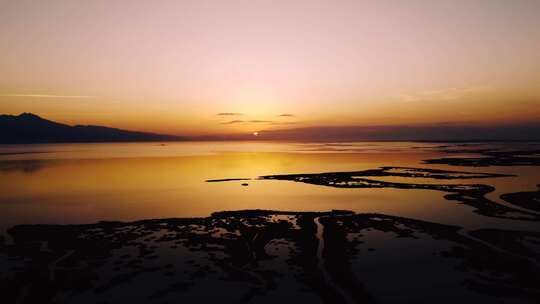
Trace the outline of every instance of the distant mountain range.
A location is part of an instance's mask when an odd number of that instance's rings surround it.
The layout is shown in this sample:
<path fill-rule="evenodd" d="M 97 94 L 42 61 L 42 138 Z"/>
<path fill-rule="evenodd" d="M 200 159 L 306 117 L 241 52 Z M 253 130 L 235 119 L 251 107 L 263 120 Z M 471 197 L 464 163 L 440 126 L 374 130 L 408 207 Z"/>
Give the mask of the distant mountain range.
<path fill-rule="evenodd" d="M 33 143 L 99 142 L 175 141 L 212 141 L 245 140 L 296 141 L 316 142 L 373 141 L 427 141 L 450 142 L 485 141 L 540 141 L 540 122 L 487 126 L 469 126 L 446 124 L 418 125 L 374 126 L 369 127 L 361 126 L 348 126 L 330 127 L 326 126 L 269 130 L 261 130 L 256 137 L 250 133 L 220 134 L 186 137 L 125 130 L 101 126 L 83 125 L 72 126 L 51 121 L 30 113 L 25 113 L 18 115 L 0 115 L 0 144 Z"/>
<path fill-rule="evenodd" d="M 17 143 L 51 143 L 74 142 L 118 142 L 141 141 L 164 141 L 183 140 L 183 137 L 151 133 L 131 131 L 100 126 L 84 125 L 78 125 L 72 126 L 44 119 L 34 114 L 28 113 L 24 113 L 19 115 L 0 115 L 0 143 L 4 144 Z"/>

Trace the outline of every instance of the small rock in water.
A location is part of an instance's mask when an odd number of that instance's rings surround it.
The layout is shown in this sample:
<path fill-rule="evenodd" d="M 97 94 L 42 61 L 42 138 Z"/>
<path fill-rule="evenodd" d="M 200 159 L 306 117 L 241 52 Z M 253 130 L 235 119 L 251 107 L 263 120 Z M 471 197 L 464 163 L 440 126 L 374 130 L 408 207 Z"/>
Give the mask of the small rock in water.
<path fill-rule="evenodd" d="M 249 186 L 249 184 L 247 183 L 243 183 L 240 185 L 245 186 Z"/>

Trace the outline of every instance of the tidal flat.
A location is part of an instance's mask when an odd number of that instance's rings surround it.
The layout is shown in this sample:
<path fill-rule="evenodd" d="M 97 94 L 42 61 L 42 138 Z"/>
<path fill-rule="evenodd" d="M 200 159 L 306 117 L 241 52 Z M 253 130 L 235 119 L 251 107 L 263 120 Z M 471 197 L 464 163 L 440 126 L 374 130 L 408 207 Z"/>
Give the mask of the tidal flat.
<path fill-rule="evenodd" d="M 249 145 L 231 146 L 212 143 L 207 146 L 144 146 L 145 152 L 123 145 L 56 145 L 35 147 L 36 154 L 13 147 L 3 147 L 0 163 L 0 180 L 13 191 L 0 194 L 0 203 L 3 233 L 0 239 L 0 287 L 6 303 L 171 303 L 175 302 L 270 303 L 280 302 L 347 303 L 453 303 L 457 301 L 480 303 L 537 303 L 540 299 L 540 250 L 539 175 L 535 163 L 538 156 L 536 144 L 454 144 L 380 143 Z M 27 207 L 40 205 L 33 214 L 22 212 Z M 499 158 L 480 162 L 466 159 Z M 458 164 L 456 158 L 466 160 Z"/>

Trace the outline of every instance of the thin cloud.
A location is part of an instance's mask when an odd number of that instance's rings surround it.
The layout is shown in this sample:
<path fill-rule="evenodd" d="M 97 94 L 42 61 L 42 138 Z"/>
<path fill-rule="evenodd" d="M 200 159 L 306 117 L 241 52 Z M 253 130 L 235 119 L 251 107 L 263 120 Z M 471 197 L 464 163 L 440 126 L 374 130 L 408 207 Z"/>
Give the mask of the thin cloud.
<path fill-rule="evenodd" d="M 243 123 L 246 121 L 240 120 L 231 120 L 233 121 L 222 122 L 221 124 L 227 125 L 232 124 Z"/>
<path fill-rule="evenodd" d="M 278 124 L 278 122 L 271 121 L 267 120 L 233 120 L 229 121 L 220 123 L 224 125 L 239 124 Z"/>
<path fill-rule="evenodd" d="M 247 122 L 251 123 L 274 123 L 273 121 L 263 120 L 251 120 Z"/>
<path fill-rule="evenodd" d="M 285 114 L 280 114 L 279 117 L 295 117 L 295 115 L 294 114 L 284 113 Z"/>
<path fill-rule="evenodd" d="M 218 116 L 238 116 L 243 115 L 242 113 L 230 112 L 222 112 L 220 113 L 215 114 Z"/>
<path fill-rule="evenodd" d="M 275 125 L 294 125 L 298 123 L 296 122 L 273 122 L 270 124 Z"/>
<path fill-rule="evenodd" d="M 41 94 L 2 94 L 0 97 L 16 97 L 37 98 L 70 98 L 74 99 L 83 98 L 95 98 L 95 96 L 77 95 L 61 95 Z"/>
<path fill-rule="evenodd" d="M 452 88 L 437 90 L 424 91 L 411 94 L 403 94 L 398 97 L 405 102 L 430 101 L 445 101 L 456 100 L 464 97 L 470 94 L 482 92 L 489 90 L 490 86 L 472 86 L 460 88 Z"/>

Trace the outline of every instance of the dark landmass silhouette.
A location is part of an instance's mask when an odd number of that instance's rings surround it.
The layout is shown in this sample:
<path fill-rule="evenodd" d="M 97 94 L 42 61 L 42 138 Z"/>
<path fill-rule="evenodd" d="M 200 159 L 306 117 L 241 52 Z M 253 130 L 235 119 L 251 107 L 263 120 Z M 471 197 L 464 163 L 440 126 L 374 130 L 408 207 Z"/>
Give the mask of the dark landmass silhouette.
<path fill-rule="evenodd" d="M 216 212 L 207 218 L 183 218 L 144 220 L 133 222 L 104 222 L 80 225 L 18 225 L 7 231 L 13 240 L 9 243 L 0 238 L 0 254 L 6 256 L 7 270 L 0 279 L 3 288 L 2 297 L 8 303 L 114 303 L 118 302 L 141 303 L 168 303 L 172 302 L 201 303 L 274 303 L 277 298 L 280 303 L 384 303 L 395 297 L 415 303 L 432 303 L 435 298 L 440 303 L 454 303 L 459 299 L 472 303 L 493 303 L 495 299 L 534 303 L 540 298 L 539 256 L 527 240 L 540 241 L 540 234 L 526 231 L 482 230 L 463 232 L 461 227 L 381 214 L 344 211 L 318 212 L 297 212 L 254 210 Z M 385 275 L 384 286 L 375 287 L 370 278 Z M 409 290 L 415 286 L 430 286 L 419 292 Z"/>
<path fill-rule="evenodd" d="M 183 136 L 131 131 L 102 126 L 86 125 L 77 125 L 73 126 L 48 120 L 31 113 L 25 113 L 18 115 L 0 115 L 0 143 L 49 143 L 72 142 L 102 142 L 159 141 L 261 141 L 325 142 L 378 141 L 455 142 L 535 142 L 540 141 L 540 122 L 486 126 L 481 126 L 450 124 L 389 125 L 373 126 L 318 126 L 299 128 L 258 130 L 258 136 L 254 136 L 251 132 L 245 133 L 224 133 Z M 240 113 L 221 113 L 217 115 L 236 115 Z M 246 122 L 270 122 L 262 120 L 252 120 Z"/>
<path fill-rule="evenodd" d="M 503 198 L 511 204 L 522 208 L 518 209 L 497 203 L 484 196 L 496 189 L 489 185 L 481 184 L 419 183 L 412 181 L 417 179 L 438 180 L 456 180 L 512 177 L 512 175 L 492 173 L 485 173 L 441 170 L 437 169 L 421 168 L 395 167 L 386 166 L 380 168 L 361 171 L 292 174 L 259 176 L 257 180 L 274 180 L 291 181 L 337 188 L 386 188 L 432 190 L 448 193 L 443 198 L 452 201 L 457 201 L 465 205 L 475 208 L 474 212 L 485 216 L 509 219 L 516 219 L 532 221 L 540 221 L 539 215 L 526 210 L 537 210 L 529 207 L 535 203 L 518 204 L 507 198 Z M 410 178 L 412 182 L 393 182 L 376 179 L 386 177 Z M 242 178 L 228 178 L 224 179 L 207 180 L 207 182 L 226 182 L 246 180 Z M 532 196 L 538 194 L 518 193 L 510 196 L 520 196 L 518 200 L 522 200 L 521 196 L 526 196 L 528 200 L 533 200 Z"/>
<path fill-rule="evenodd" d="M 480 155 L 476 157 L 446 157 L 435 159 L 429 159 L 424 161 L 425 164 L 441 164 L 453 166 L 476 167 L 503 166 L 540 166 L 540 150 L 536 149 L 532 150 L 519 150 L 499 151 L 491 149 L 443 149 L 442 152 L 453 154 L 469 154 Z"/>
<path fill-rule="evenodd" d="M 536 122 L 524 123 L 506 124 L 486 126 L 451 124 L 415 124 L 368 126 L 319 126 L 272 130 L 259 130 L 259 139 L 319 142 L 384 141 L 455 142 L 480 142 L 503 141 L 540 141 L 540 123 Z"/>
<path fill-rule="evenodd" d="M 538 189 L 535 191 L 529 191 L 519 192 L 500 195 L 502 199 L 512 204 L 528 209 L 540 212 L 540 185 L 537 185 Z"/>
<path fill-rule="evenodd" d="M 72 126 L 48 120 L 31 113 L 24 113 L 17 116 L 13 115 L 0 115 L 0 143 L 5 144 L 30 143 L 54 143 L 77 142 L 119 142 L 142 141 L 171 141 L 184 139 L 183 137 L 125 130 L 100 126 L 86 125 L 78 125 Z"/>

